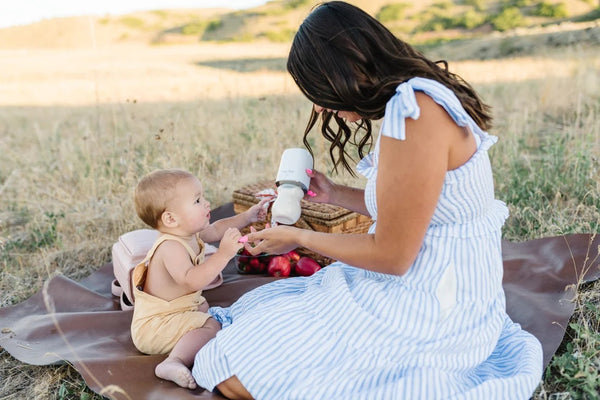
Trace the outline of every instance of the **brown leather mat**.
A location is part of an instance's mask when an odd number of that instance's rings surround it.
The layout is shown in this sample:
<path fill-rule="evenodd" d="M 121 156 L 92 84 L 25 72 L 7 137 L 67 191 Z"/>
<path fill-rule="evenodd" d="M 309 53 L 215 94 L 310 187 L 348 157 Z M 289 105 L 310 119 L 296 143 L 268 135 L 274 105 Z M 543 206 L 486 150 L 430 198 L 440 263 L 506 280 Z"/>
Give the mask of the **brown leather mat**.
<path fill-rule="evenodd" d="M 20 304 L 0 309 L 0 345 L 14 357 L 22 362 L 37 365 L 44 365 L 68 361 L 77 369 L 91 389 L 113 399 L 223 399 L 219 395 L 200 389 L 190 391 L 154 377 L 154 367 L 164 357 L 142 355 L 132 345 L 129 329 L 132 311 L 120 311 L 118 299 L 111 295 L 112 265 L 107 264 L 82 281 L 76 282 L 62 276 L 53 277 L 41 291 Z M 544 352 L 544 364 L 548 363 L 562 341 L 568 322 L 574 310 L 575 284 L 594 280 L 600 277 L 600 264 L 598 257 L 600 238 L 586 233 L 539 239 L 521 243 L 503 242 L 503 251 L 505 271 L 504 282 L 509 316 L 542 341 Z M 224 273 L 224 285 L 204 293 L 211 305 L 229 305 L 245 292 L 275 278 L 236 274 L 235 265 L 229 264 Z M 234 213 L 230 203 L 211 212 L 215 219 Z"/>

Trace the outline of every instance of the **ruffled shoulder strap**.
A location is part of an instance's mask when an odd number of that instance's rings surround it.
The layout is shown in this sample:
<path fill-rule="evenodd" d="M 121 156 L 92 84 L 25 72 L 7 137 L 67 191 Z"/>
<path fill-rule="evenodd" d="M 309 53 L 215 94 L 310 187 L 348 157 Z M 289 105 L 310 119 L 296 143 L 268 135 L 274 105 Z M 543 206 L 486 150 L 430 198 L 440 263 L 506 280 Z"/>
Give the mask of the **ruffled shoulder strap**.
<path fill-rule="evenodd" d="M 401 140 L 405 140 L 406 136 L 405 127 L 405 118 L 419 119 L 420 113 L 420 109 L 416 100 L 415 91 L 422 91 L 432 98 L 435 102 L 442 106 L 459 126 L 469 126 L 473 132 L 477 134 L 482 138 L 487 135 L 478 126 L 464 109 L 453 91 L 437 81 L 425 78 L 416 77 L 398 85 L 395 93 L 386 105 L 385 117 L 381 129 L 381 135 L 390 137 Z"/>
<path fill-rule="evenodd" d="M 397 86 L 395 93 L 386 105 L 385 116 L 381 128 L 381 134 L 390 137 L 401 140 L 406 140 L 405 121 L 406 118 L 418 119 L 420 115 L 420 109 L 417 103 L 414 91 L 409 80 Z"/>

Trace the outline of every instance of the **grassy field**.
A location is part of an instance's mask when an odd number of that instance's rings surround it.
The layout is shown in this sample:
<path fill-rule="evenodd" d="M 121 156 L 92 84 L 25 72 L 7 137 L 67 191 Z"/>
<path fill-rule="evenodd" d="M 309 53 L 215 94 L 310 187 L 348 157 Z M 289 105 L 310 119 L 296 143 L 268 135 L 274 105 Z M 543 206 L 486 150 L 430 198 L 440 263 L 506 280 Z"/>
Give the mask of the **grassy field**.
<path fill-rule="evenodd" d="M 204 183 L 207 197 L 214 207 L 230 201 L 233 190 L 251 182 L 274 177 L 282 149 L 300 145 L 310 106 L 284 71 L 287 44 L 200 44 L 158 47 L 126 45 L 109 48 L 17 50 L 0 50 L 0 199 L 0 307 L 15 304 L 37 292 L 48 278 L 59 273 L 78 280 L 110 260 L 110 246 L 122 232 L 143 227 L 135 215 L 131 199 L 133 187 L 140 176 L 156 168 L 181 167 L 196 173 Z M 491 132 L 501 138 L 491 151 L 498 197 L 509 204 L 511 215 L 504 229 L 504 238 L 517 241 L 576 232 L 600 232 L 600 185 L 598 179 L 600 151 L 600 47 L 572 45 L 558 48 L 537 48 L 534 55 L 484 60 L 466 59 L 450 63 L 450 68 L 472 82 L 493 109 L 496 124 Z M 600 357 L 600 285 L 581 290 L 565 342 L 553 360 L 534 399 L 598 399 Z M 0 353 L 0 399 L 100 399 L 87 389 L 77 372 L 68 365 L 40 367 L 21 364 L 4 351 Z M 330 169 L 324 144 L 315 135 L 316 169 Z M 343 174 L 334 179 L 359 186 L 365 182 Z"/>

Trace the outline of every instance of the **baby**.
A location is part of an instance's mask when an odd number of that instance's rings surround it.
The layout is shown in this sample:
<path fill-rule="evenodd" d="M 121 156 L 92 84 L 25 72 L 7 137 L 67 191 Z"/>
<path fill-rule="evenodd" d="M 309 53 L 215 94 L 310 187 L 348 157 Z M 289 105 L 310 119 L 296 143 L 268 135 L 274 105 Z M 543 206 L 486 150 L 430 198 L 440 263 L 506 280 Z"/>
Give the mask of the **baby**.
<path fill-rule="evenodd" d="M 161 233 L 143 261 L 134 270 L 132 279 L 135 304 L 131 328 L 132 340 L 139 351 L 149 354 L 169 354 L 167 358 L 155 367 L 155 375 L 163 379 L 170 380 L 183 387 L 194 389 L 197 385 L 190 372 L 194 357 L 198 350 L 214 337 L 222 326 L 207 314 L 209 306 L 202 294 L 201 290 L 215 280 L 241 247 L 239 229 L 266 217 L 265 199 L 239 215 L 210 223 L 210 203 L 204 198 L 202 184 L 193 174 L 182 170 L 170 169 L 155 171 L 143 177 L 136 187 L 134 200 L 137 214 L 147 224 Z M 204 243 L 221 240 L 218 250 L 205 260 L 204 254 Z"/>

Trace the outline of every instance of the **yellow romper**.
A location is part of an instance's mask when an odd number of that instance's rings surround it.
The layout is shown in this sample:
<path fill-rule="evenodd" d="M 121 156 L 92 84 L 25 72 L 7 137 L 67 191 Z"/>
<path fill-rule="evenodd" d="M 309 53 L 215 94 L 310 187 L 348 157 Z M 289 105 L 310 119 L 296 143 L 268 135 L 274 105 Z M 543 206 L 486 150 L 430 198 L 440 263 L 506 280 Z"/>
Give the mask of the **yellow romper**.
<path fill-rule="evenodd" d="M 194 329 L 202 327 L 210 316 L 204 312 L 198 311 L 198 307 L 206 301 L 202 295 L 202 291 L 197 291 L 169 301 L 164 300 L 144 292 L 143 288 L 149 262 L 158 246 L 166 240 L 174 240 L 180 242 L 187 250 L 194 264 L 198 265 L 204 261 L 204 244 L 202 240 L 196 237 L 201 250 L 197 256 L 184 240 L 173 235 L 163 234 L 155 242 L 143 261 L 135 267 L 132 275 L 133 291 L 135 301 L 131 329 L 131 334 L 134 344 L 139 351 L 148 354 L 166 354 L 170 352 L 178 340 L 186 333 Z"/>

